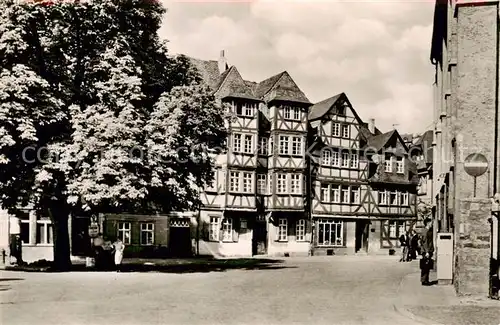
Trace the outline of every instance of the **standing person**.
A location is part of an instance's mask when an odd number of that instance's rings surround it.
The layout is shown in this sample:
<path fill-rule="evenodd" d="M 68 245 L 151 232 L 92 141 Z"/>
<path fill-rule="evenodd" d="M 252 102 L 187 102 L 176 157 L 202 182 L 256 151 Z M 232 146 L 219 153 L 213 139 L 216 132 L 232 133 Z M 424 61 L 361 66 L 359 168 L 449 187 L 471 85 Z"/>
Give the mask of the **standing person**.
<path fill-rule="evenodd" d="M 429 275 L 430 271 L 433 267 L 433 263 L 432 256 L 434 251 L 433 240 L 433 233 L 432 224 L 430 219 L 426 219 L 424 222 L 425 227 L 421 237 L 422 245 L 421 250 L 422 248 L 422 258 L 420 262 L 421 276 L 421 284 L 425 286 L 431 285 L 429 279 Z"/>
<path fill-rule="evenodd" d="M 414 230 L 413 231 L 413 235 L 410 241 L 411 253 L 412 260 L 413 259 L 417 259 L 417 254 L 419 250 L 419 237 L 418 233 Z"/>
<path fill-rule="evenodd" d="M 119 272 L 121 271 L 121 265 L 123 258 L 123 254 L 125 247 L 124 243 L 118 238 L 113 244 L 114 250 L 114 262 L 116 267 L 116 271 Z"/>
<path fill-rule="evenodd" d="M 408 254 L 408 242 L 409 244 L 408 236 L 408 232 L 402 234 L 399 239 L 401 248 L 401 255 L 400 262 L 406 262 Z"/>
<path fill-rule="evenodd" d="M 104 240 L 103 235 L 102 233 L 98 233 L 97 237 L 94 238 L 92 244 L 93 244 L 93 248 L 95 261 L 95 265 L 96 269 L 103 269 L 103 257 L 104 249 L 103 251 Z"/>

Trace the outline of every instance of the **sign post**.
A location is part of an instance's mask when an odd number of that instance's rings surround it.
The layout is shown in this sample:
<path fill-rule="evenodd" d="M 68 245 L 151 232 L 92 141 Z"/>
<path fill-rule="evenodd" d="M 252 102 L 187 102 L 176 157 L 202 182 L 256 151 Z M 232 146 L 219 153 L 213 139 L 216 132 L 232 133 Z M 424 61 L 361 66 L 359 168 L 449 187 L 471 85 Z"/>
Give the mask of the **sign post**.
<path fill-rule="evenodd" d="M 476 189 L 477 187 L 476 182 L 476 178 L 484 174 L 488 169 L 488 162 L 487 158 L 483 155 L 479 153 L 475 153 L 468 155 L 465 159 L 464 164 L 464 168 L 467 174 L 474 177 L 474 197 L 476 197 Z"/>

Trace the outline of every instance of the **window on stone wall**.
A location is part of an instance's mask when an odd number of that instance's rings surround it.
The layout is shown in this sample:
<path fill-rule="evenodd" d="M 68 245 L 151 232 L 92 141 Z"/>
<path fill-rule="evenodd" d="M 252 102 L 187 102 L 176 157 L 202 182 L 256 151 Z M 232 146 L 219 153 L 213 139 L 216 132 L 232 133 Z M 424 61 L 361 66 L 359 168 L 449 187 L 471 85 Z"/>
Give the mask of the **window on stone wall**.
<path fill-rule="evenodd" d="M 153 245 L 154 243 L 154 224 L 152 223 L 141 223 L 141 245 Z"/>
<path fill-rule="evenodd" d="M 318 246 L 343 246 L 343 222 L 335 220 L 327 219 L 319 219 L 318 222 Z"/>
<path fill-rule="evenodd" d="M 222 240 L 225 241 L 231 241 L 233 240 L 232 235 L 233 223 L 233 219 L 231 218 L 226 218 L 223 220 L 222 227 L 222 236 L 223 236 Z"/>
<path fill-rule="evenodd" d="M 38 219 L 37 221 L 36 234 L 36 244 L 48 245 L 52 245 L 53 243 L 53 227 L 51 221 L 48 219 Z"/>
<path fill-rule="evenodd" d="M 288 220 L 285 218 L 280 218 L 278 221 L 278 241 L 287 241 L 288 239 Z"/>
<path fill-rule="evenodd" d="M 118 238 L 122 240 L 122 242 L 126 245 L 131 243 L 131 223 L 127 222 L 118 222 Z"/>
<path fill-rule="evenodd" d="M 304 241 L 305 239 L 306 224 L 306 220 L 304 219 L 298 219 L 296 225 L 296 241 Z"/>
<path fill-rule="evenodd" d="M 17 215 L 20 220 L 20 233 L 21 239 L 23 244 L 28 245 L 34 243 L 30 243 L 31 233 L 30 235 L 29 217 L 29 213 L 24 211 L 17 214 Z"/>
<path fill-rule="evenodd" d="M 218 217 L 210 217 L 209 236 L 209 240 L 212 241 L 219 241 L 220 222 L 220 218 Z"/>

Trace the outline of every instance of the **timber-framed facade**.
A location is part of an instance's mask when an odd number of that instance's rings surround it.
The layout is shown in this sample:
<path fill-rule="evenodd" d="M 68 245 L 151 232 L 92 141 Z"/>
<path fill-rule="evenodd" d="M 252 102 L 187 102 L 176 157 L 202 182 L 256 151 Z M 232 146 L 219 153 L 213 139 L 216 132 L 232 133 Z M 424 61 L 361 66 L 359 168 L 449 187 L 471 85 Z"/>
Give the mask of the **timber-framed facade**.
<path fill-rule="evenodd" d="M 215 182 L 201 193 L 202 205 L 196 225 L 198 236 L 198 253 L 225 256 L 276 255 L 320 255 L 380 253 L 387 254 L 388 250 L 399 247 L 399 236 L 414 225 L 416 218 L 416 204 L 418 177 L 416 167 L 410 159 L 408 149 L 396 130 L 384 133 L 374 127 L 374 122 L 364 123 L 343 92 L 313 105 L 286 71 L 258 83 L 244 80 L 234 66 L 229 67 L 222 51 L 219 61 L 207 61 L 193 60 L 204 79 L 212 88 L 217 99 L 228 104 L 234 116 L 229 125 L 228 150 L 216 157 Z"/>

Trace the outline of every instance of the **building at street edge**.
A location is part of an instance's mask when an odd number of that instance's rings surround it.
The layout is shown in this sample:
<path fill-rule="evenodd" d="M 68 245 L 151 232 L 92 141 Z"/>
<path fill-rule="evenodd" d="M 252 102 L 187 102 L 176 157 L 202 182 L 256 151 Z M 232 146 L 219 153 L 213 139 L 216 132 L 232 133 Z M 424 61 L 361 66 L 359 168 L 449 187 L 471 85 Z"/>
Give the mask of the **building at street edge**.
<path fill-rule="evenodd" d="M 500 34 L 499 15 L 499 1 L 451 1 L 436 0 L 435 8 L 431 55 L 431 61 L 435 67 L 434 100 L 434 119 L 435 123 L 434 136 L 432 203 L 434 207 L 435 223 L 434 228 L 436 232 L 453 234 L 454 240 L 453 281 L 458 294 L 485 294 L 494 287 L 498 290 L 498 259 L 499 255 L 498 216 L 492 210 L 491 197 L 500 190 L 499 85 L 499 38 Z M 464 164 L 466 157 L 478 153 L 486 156 L 488 171 L 476 178 L 476 185 L 474 188 L 474 178 L 466 172 Z M 438 246 L 436 266 L 440 267 L 440 252 Z"/>
<path fill-rule="evenodd" d="M 416 226 L 417 190 L 419 171 L 410 151 L 413 146 L 408 146 L 396 130 L 383 133 L 376 127 L 373 118 L 366 122 L 358 115 L 345 93 L 339 93 L 313 105 L 286 71 L 258 83 L 244 80 L 235 66 L 228 66 L 223 50 L 219 59 L 207 61 L 191 59 L 218 100 L 229 104 L 235 118 L 227 125 L 229 131 L 227 152 L 215 156 L 214 182 L 200 193 L 203 204 L 200 210 L 186 213 L 173 213 L 167 216 L 102 215 L 95 221 L 107 238 L 120 237 L 127 245 L 125 256 L 186 256 L 193 255 L 238 256 L 269 255 L 274 256 L 358 254 L 389 254 L 399 251 L 399 236 L 405 231 Z M 23 244 L 23 260 L 52 259 L 52 226 L 49 220 L 28 210 L 23 214 L 3 218 L 1 238 L 7 248 L 9 234 L 20 233 Z M 71 247 L 73 256 L 90 255 L 89 218 L 73 216 L 70 220 Z M 425 154 L 421 149 L 413 152 L 422 161 Z"/>

